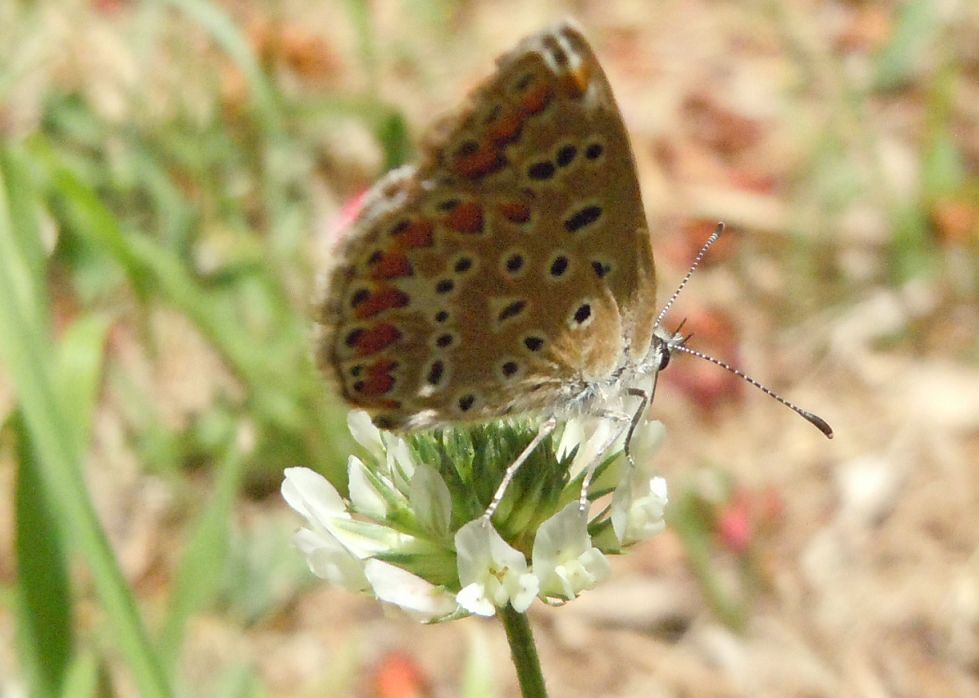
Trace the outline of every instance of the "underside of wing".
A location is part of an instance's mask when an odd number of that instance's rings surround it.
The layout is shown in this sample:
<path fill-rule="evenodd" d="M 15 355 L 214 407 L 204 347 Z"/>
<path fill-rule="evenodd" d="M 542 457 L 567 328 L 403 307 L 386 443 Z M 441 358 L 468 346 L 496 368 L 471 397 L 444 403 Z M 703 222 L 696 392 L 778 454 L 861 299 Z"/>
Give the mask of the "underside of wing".
<path fill-rule="evenodd" d="M 528 38 L 498 61 L 497 73 L 473 93 L 464 109 L 444 123 L 417 166 L 387 175 L 371 192 L 319 300 L 317 310 L 317 360 L 322 369 L 335 378 L 345 399 L 370 411 L 382 428 L 412 429 L 547 408 L 604 379 L 635 354 L 644 354 L 652 333 L 654 269 L 634 165 L 626 133 L 606 78 L 579 30 L 566 23 Z"/>

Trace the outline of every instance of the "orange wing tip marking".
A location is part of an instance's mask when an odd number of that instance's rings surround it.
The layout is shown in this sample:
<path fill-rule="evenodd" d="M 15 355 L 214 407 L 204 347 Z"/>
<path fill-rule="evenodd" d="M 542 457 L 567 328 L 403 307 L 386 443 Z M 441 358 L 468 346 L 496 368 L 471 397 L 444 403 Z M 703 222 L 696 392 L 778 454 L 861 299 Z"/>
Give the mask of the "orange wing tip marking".
<path fill-rule="evenodd" d="M 446 218 L 446 222 L 450 229 L 460 233 L 471 234 L 482 233 L 484 225 L 482 206 L 475 202 L 466 202 L 457 206 L 450 212 Z"/>
<path fill-rule="evenodd" d="M 379 288 L 372 293 L 362 302 L 358 304 L 355 310 L 355 316 L 361 320 L 370 318 L 386 310 L 407 306 L 411 300 L 408 295 L 399 289 L 387 286 Z"/>

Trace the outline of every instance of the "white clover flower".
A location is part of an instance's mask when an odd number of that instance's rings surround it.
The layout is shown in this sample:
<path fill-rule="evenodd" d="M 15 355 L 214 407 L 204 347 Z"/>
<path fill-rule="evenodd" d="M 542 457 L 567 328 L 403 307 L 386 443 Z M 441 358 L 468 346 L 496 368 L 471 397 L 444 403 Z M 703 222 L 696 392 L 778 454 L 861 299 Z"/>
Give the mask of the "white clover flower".
<path fill-rule="evenodd" d="M 348 429 L 351 435 L 370 455 L 374 460 L 383 461 L 385 457 L 386 449 L 381 432 L 372 422 L 368 413 L 362 410 L 353 410 L 348 413 L 347 420 Z"/>
<path fill-rule="evenodd" d="M 568 421 L 559 449 L 559 454 L 563 448 L 565 453 L 570 453 L 576 444 L 578 448 L 569 470 L 572 476 L 576 476 L 590 466 L 608 450 L 610 438 L 613 432 L 613 424 L 611 420 L 605 417 L 595 418 L 587 418 L 583 417 Z M 569 437 L 567 434 L 569 427 L 571 431 Z"/>
<path fill-rule="evenodd" d="M 429 621 L 450 615 L 458 609 L 454 594 L 394 565 L 376 559 L 366 560 L 364 567 L 364 573 L 371 588 L 378 599 L 397 606 L 420 620 Z"/>
<path fill-rule="evenodd" d="M 353 520 L 342 498 L 334 487 L 321 475 L 307 468 L 297 467 L 285 469 L 285 478 L 281 490 L 286 502 L 306 519 L 308 527 L 300 529 L 295 536 L 295 543 L 306 558 L 311 571 L 318 576 L 349 590 L 365 591 L 369 586 L 363 572 L 363 561 L 372 555 L 404 543 L 406 538 L 398 533 L 372 523 Z"/>
<path fill-rule="evenodd" d="M 407 443 L 403 438 L 388 435 L 386 457 L 379 458 L 377 463 L 385 463 L 395 485 L 401 491 L 407 490 L 414 475 L 415 470 L 418 465 L 415 460 Z"/>
<path fill-rule="evenodd" d="M 452 507 L 451 494 L 443 479 L 434 468 L 425 464 L 418 464 L 411 480 L 409 492 L 409 500 L 412 510 L 416 512 L 420 524 L 424 529 L 438 538 L 447 537 L 450 533 L 450 524 Z"/>
<path fill-rule="evenodd" d="M 388 512 L 388 505 L 380 484 L 376 481 L 377 475 L 368 471 L 363 462 L 355 456 L 350 456 L 348 460 L 348 485 L 352 505 L 357 512 L 375 519 L 384 519 Z"/>
<path fill-rule="evenodd" d="M 654 477 L 636 484 L 628 474 L 622 484 L 614 493 L 611 518 L 616 535 L 622 545 L 629 545 L 653 536 L 664 530 L 666 525 L 664 514 L 668 501 L 667 482 L 661 477 Z"/>
<path fill-rule="evenodd" d="M 665 427 L 658 419 L 641 423 L 636 428 L 631 445 L 631 452 L 634 460 L 641 470 L 648 472 L 654 457 L 663 443 L 666 433 Z"/>
<path fill-rule="evenodd" d="M 585 430 L 583 420 L 579 418 L 571 418 L 564 424 L 561 437 L 556 452 L 557 457 L 562 459 L 568 457 L 574 449 L 578 447 L 586 438 Z"/>
<path fill-rule="evenodd" d="M 575 500 L 539 526 L 535 539 L 532 556 L 534 573 L 540 581 L 540 595 L 548 597 L 557 597 L 568 600 L 575 598 L 582 591 L 592 588 L 609 576 L 610 568 L 607 558 L 592 543 L 587 530 L 587 512 L 580 511 L 579 504 Z"/>
<path fill-rule="evenodd" d="M 323 530 L 316 532 L 310 529 L 300 529 L 296 534 L 294 540 L 297 547 L 305 557 L 310 571 L 315 575 L 349 591 L 365 591 L 369 586 L 363 570 L 363 562 L 343 546 L 335 537 Z"/>
<path fill-rule="evenodd" d="M 345 502 L 332 484 L 319 474 L 309 468 L 295 467 L 284 470 L 285 478 L 280 491 L 289 506 L 305 517 L 310 523 L 325 522 L 335 519 L 351 519 L 350 515 L 347 511 Z"/>
<path fill-rule="evenodd" d="M 350 518 L 342 499 L 334 487 L 319 474 L 306 468 L 290 468 L 285 470 L 285 478 L 281 490 L 283 496 L 291 507 L 305 517 L 309 527 L 300 529 L 295 535 L 295 543 L 306 558 L 308 566 L 313 574 L 351 591 L 363 591 L 369 586 L 363 571 L 363 564 L 360 557 L 343 545 L 337 537 L 329 530 L 336 521 Z"/>
<path fill-rule="evenodd" d="M 503 608 L 508 603 L 518 612 L 522 613 L 529 607 L 539 590 L 539 581 L 535 575 L 527 571 L 527 564 L 523 554 L 508 545 L 493 527 L 480 518 L 469 522 L 460 528 L 455 535 L 455 545 L 458 557 L 458 573 L 461 590 L 456 597 L 457 602 L 469 612 L 484 616 L 493 616 L 497 608 Z"/>

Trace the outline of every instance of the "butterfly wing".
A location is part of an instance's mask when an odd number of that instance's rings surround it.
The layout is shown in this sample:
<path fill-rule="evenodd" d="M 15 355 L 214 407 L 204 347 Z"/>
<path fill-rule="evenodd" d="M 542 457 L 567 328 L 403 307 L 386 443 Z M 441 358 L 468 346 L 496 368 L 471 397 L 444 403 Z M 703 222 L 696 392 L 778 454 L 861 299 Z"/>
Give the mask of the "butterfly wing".
<path fill-rule="evenodd" d="M 464 108 L 445 122 L 432 138 L 418 167 L 394 171 L 376 185 L 340 254 L 317 308 L 319 366 L 336 378 L 347 401 L 369 410 L 381 427 L 411 429 L 544 409 L 582 397 L 624 365 L 646 356 L 654 318 L 653 262 L 630 144 L 606 77 L 582 34 L 568 22 L 530 37 L 499 59 L 497 72 L 473 93 Z"/>

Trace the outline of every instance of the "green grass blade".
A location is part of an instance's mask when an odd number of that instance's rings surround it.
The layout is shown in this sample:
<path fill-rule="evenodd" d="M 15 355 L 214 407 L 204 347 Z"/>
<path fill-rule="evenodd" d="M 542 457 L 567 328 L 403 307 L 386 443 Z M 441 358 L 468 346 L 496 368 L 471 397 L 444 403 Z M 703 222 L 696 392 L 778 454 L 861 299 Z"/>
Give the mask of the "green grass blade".
<path fill-rule="evenodd" d="M 31 441 L 30 433 L 19 417 L 16 421 L 18 460 L 18 473 L 15 496 L 18 572 L 20 646 L 25 665 L 30 667 L 39 694 L 55 696 L 62 693 L 74 643 L 71 614 L 72 610 L 65 547 L 42 482 L 37 455 Z M 72 406 L 68 413 L 75 452 L 82 453 L 87 446 L 90 424 L 101 376 L 101 362 L 108 323 L 98 318 L 85 316 L 72 325 L 59 344 L 58 381 L 62 404 Z"/>
<path fill-rule="evenodd" d="M 16 243 L 15 229 L 20 229 L 24 222 L 12 220 L 5 177 L 0 183 L 0 350 L 17 393 L 26 426 L 37 457 L 39 480 L 47 501 L 58 503 L 52 509 L 60 529 L 91 569 L 92 580 L 107 615 L 118 649 L 128 664 L 141 695 L 150 698 L 169 696 L 168 682 L 151 647 L 137 611 L 135 601 L 128 588 L 88 497 L 81 473 L 81 456 L 72 422 L 67 416 L 71 406 L 63 404 L 55 384 L 54 358 L 48 333 L 50 316 L 44 299 L 26 293 L 22 281 L 30 276 L 29 266 Z"/>
<path fill-rule="evenodd" d="M 94 315 L 85 315 L 78 318 L 66 331 L 57 344 L 56 387 L 62 405 L 70 407 L 65 413 L 72 436 L 75 440 L 75 453 L 86 453 L 90 437 L 92 417 L 95 409 L 102 378 L 102 366 L 105 344 L 110 324 L 107 318 Z"/>
<path fill-rule="evenodd" d="M 15 548 L 18 568 L 17 588 L 18 646 L 23 665 L 37 696 L 49 697 L 61 695 L 75 642 L 72 624 L 72 610 L 65 547 L 40 478 L 38 458 L 23 420 L 18 416 L 14 421 L 17 444 L 17 473 L 14 499 L 16 530 Z"/>
<path fill-rule="evenodd" d="M 282 121 L 274 89 L 267 79 L 250 46 L 229 16 L 216 4 L 202 0 L 167 0 L 168 4 L 178 9 L 207 30 L 219 45 L 237 65 L 244 75 L 248 83 L 252 100 L 262 124 L 270 131 L 274 132 L 280 130 Z"/>
<path fill-rule="evenodd" d="M 244 470 L 245 459 L 234 443 L 234 434 L 229 434 L 228 456 L 219 465 L 215 490 L 210 502 L 194 525 L 173 584 L 167 621 L 164 628 L 161 645 L 164 661 L 172 667 L 178 658 L 187 619 L 194 613 L 202 609 L 215 598 L 224 578 L 229 554 L 230 520 Z"/>
<path fill-rule="evenodd" d="M 100 678 L 99 669 L 96 659 L 90 652 L 80 652 L 74 659 L 68 669 L 61 698 L 86 698 L 105 694 L 99 692 L 99 684 Z"/>

